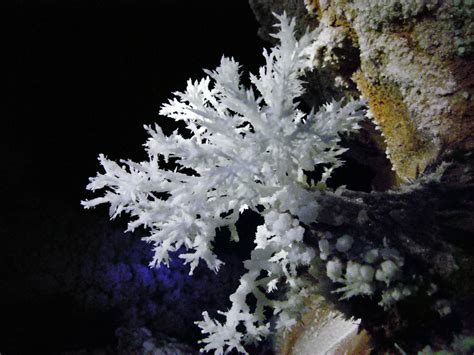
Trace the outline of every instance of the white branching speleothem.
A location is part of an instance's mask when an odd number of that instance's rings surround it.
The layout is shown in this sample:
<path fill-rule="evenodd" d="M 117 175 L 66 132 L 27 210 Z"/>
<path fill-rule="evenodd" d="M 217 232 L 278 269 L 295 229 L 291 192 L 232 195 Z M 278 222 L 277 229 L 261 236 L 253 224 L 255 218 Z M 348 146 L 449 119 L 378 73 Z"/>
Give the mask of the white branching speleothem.
<path fill-rule="evenodd" d="M 294 312 L 307 292 L 302 281 L 297 278 L 297 267 L 309 264 L 314 255 L 314 251 L 303 243 L 304 223 L 315 221 L 318 211 L 317 201 L 306 180 L 304 171 L 313 171 L 318 164 L 325 167 L 321 182 L 328 178 L 332 170 L 341 164 L 338 158 L 344 151 L 339 145 L 339 134 L 357 129 L 359 120 L 363 117 L 362 102 L 353 100 L 343 107 L 339 101 L 326 104 L 316 113 L 304 114 L 297 106 L 297 99 L 304 91 L 301 77 L 307 65 L 314 33 L 307 33 L 297 41 L 294 35 L 295 22 L 284 15 L 277 16 L 279 32 L 274 35 L 280 43 L 268 52 L 264 50 L 265 64 L 256 75 L 249 75 L 254 88 L 244 88 L 240 83 L 239 64 L 231 58 L 223 57 L 219 66 L 200 81 L 188 81 L 186 91 L 174 93 L 175 98 L 162 106 L 160 114 L 183 122 L 192 136 L 185 138 L 176 131 L 167 137 L 158 125 L 146 128 L 150 135 L 146 145 L 149 161 L 140 162 L 122 161 L 120 165 L 100 155 L 99 160 L 106 172 L 91 179 L 88 190 L 106 189 L 103 196 L 82 203 L 87 208 L 109 202 L 112 218 L 123 212 L 130 214 L 129 231 L 141 225 L 151 231 L 145 239 L 153 244 L 155 253 L 152 265 L 168 264 L 169 252 L 185 247 L 187 252 L 179 256 L 190 264 L 190 274 L 202 259 L 210 268 L 217 271 L 222 263 L 212 250 L 217 228 L 229 227 L 233 241 L 239 241 L 235 226 L 241 212 L 247 208 L 257 211 L 258 205 L 265 221 L 258 229 L 255 239 L 256 246 L 245 266 L 246 270 L 235 293 L 230 296 L 232 305 L 221 322 L 212 319 L 204 311 L 204 320 L 197 323 L 206 335 L 204 350 L 213 350 L 218 354 L 234 349 L 244 352 L 243 344 L 260 339 L 269 333 L 269 325 L 264 316 L 264 309 L 270 306 L 278 317 L 277 328 L 290 328 L 296 321 Z M 290 290 L 287 301 L 274 301 L 265 297 L 284 280 Z M 159 161 L 174 158 L 179 166 L 173 171 L 162 168 Z M 256 308 L 252 312 L 245 299 L 251 293 L 257 300 Z M 237 329 L 239 325 L 246 329 L 242 332 Z"/>

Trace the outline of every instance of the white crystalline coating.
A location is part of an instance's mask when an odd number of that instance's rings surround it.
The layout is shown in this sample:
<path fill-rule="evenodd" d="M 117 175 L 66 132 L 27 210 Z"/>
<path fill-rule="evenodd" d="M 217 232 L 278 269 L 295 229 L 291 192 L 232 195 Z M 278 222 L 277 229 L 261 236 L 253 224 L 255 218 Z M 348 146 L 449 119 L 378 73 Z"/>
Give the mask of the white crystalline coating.
<path fill-rule="evenodd" d="M 271 214 L 277 215 L 277 218 L 271 221 L 270 230 L 276 234 L 284 234 L 291 226 L 291 224 L 293 220 L 289 214 L 279 214 L 272 210 Z"/>
<path fill-rule="evenodd" d="M 352 246 L 353 242 L 353 238 L 347 234 L 337 239 L 336 245 L 336 249 L 340 252 L 346 252 L 350 250 Z"/>
<path fill-rule="evenodd" d="M 309 15 L 313 15 L 317 14 L 317 7 L 314 1 L 312 0 L 304 0 L 305 6 L 307 11 Z"/>
<path fill-rule="evenodd" d="M 397 265 L 392 261 L 390 260 L 386 260 L 388 261 L 385 261 L 380 265 L 384 273 L 390 277 L 393 277 L 398 270 L 399 269 Z"/>
<path fill-rule="evenodd" d="M 345 274 L 341 275 L 344 267 L 339 259 L 330 260 L 327 265 L 327 274 L 330 279 L 335 282 L 343 283 L 345 285 L 332 292 L 342 293 L 341 300 L 350 298 L 354 296 L 372 296 L 378 287 L 382 292 L 382 298 L 379 304 L 385 308 L 389 307 L 400 300 L 412 294 L 412 287 L 405 286 L 400 283 L 395 287 L 391 287 L 392 283 L 400 278 L 403 259 L 397 250 L 388 247 L 388 241 L 384 239 L 384 249 L 372 249 L 363 254 L 363 259 L 366 264 L 362 264 L 355 260 L 349 260 L 345 268 Z M 337 239 L 336 245 L 336 249 L 341 252 L 347 252 L 351 247 L 353 243 L 353 239 L 349 235 L 345 235 Z M 374 265 L 379 259 L 383 259 L 376 269 Z M 386 285 L 383 285 L 374 281 L 381 281 Z"/>
<path fill-rule="evenodd" d="M 334 282 L 341 280 L 343 270 L 343 266 L 342 262 L 338 259 L 334 259 L 327 262 L 326 266 L 326 270 L 328 278 L 330 279 Z"/>
<path fill-rule="evenodd" d="M 326 260 L 329 255 L 331 251 L 331 248 L 328 240 L 324 239 L 318 242 L 318 244 L 320 251 L 320 256 L 322 260 Z"/>
<path fill-rule="evenodd" d="M 367 263 L 371 264 L 377 261 L 379 257 L 379 250 L 377 249 L 372 249 L 368 251 L 367 251 L 364 256 L 364 261 Z"/>
<path fill-rule="evenodd" d="M 360 268 L 361 265 L 359 263 L 352 261 L 347 262 L 345 277 L 346 278 L 346 282 L 351 282 L 358 278 L 359 278 Z"/>
<path fill-rule="evenodd" d="M 377 269 L 375 276 L 376 280 L 384 282 L 388 285 L 396 277 L 400 269 L 399 268 L 397 264 L 396 264 L 391 260 L 387 260 L 382 263 L 381 264 L 379 269 Z"/>
<path fill-rule="evenodd" d="M 335 87 L 345 88 L 349 88 L 349 83 L 344 78 L 340 76 L 336 76 L 334 80 Z"/>
<path fill-rule="evenodd" d="M 359 278 L 360 270 L 361 265 L 355 262 L 349 261 L 347 265 L 346 272 L 346 281 L 349 282 Z"/>
<path fill-rule="evenodd" d="M 82 203 L 87 208 L 109 203 L 112 218 L 124 213 L 132 217 L 127 229 L 145 228 L 150 232 L 145 240 L 153 245 L 154 255 L 151 265 L 169 264 L 170 253 L 181 251 L 180 257 L 190 266 L 190 273 L 201 261 L 216 272 L 222 264 L 213 250 L 217 229 L 235 226 L 241 212 L 248 208 L 265 217 L 265 223 L 258 228 L 255 238 L 255 248 L 244 265 L 246 270 L 235 293 L 230 296 L 231 308 L 222 314 L 222 321 L 212 320 L 206 312 L 198 324 L 205 336 L 203 350 L 219 354 L 235 351 L 245 352 L 244 344 L 258 340 L 269 334 L 270 327 L 263 308 L 273 308 L 277 327 L 287 328 L 296 322 L 297 314 L 310 286 L 298 277 L 297 268 L 309 265 L 315 255 L 314 250 L 303 243 L 304 228 L 300 223 L 309 224 L 315 220 L 319 211 L 317 196 L 305 179 L 304 171 L 313 171 L 317 165 L 327 167 L 319 183 L 323 184 L 334 169 L 342 165 L 340 157 L 346 150 L 339 145 L 342 133 L 356 131 L 365 114 L 363 100 L 351 100 L 345 105 L 335 100 L 307 114 L 299 109 L 298 101 L 304 92 L 302 76 L 310 63 L 311 44 L 317 40 L 315 33 L 307 32 L 298 40 L 294 36 L 296 23 L 284 14 L 277 17 L 277 32 L 272 36 L 280 43 L 264 53 L 264 64 L 257 73 L 250 75 L 250 88 L 241 83 L 241 66 L 232 58 L 223 57 L 215 70 L 205 70 L 206 76 L 200 80 L 189 80 L 184 91 L 174 93 L 174 97 L 161 107 L 160 114 L 179 122 L 189 132 L 184 136 L 178 131 L 166 135 L 159 125 L 145 127 L 150 137 L 144 145 L 149 159 L 138 163 L 131 161 L 115 162 L 100 154 L 99 159 L 104 171 L 91 179 L 87 189 L 94 191 L 103 190 L 103 195 Z M 288 299 L 270 300 L 264 291 L 275 287 L 280 283 L 287 283 Z M 246 305 L 246 299 L 251 293 L 257 301 L 253 308 Z M 230 239 L 239 241 L 236 230 L 231 227 Z M 177 167 L 171 171 L 162 163 L 171 161 Z M 330 45 L 326 36 L 320 40 Z M 245 333 L 237 328 L 244 325 Z"/>
<path fill-rule="evenodd" d="M 401 299 L 402 295 L 402 293 L 399 288 L 395 288 L 397 289 L 394 289 L 392 293 L 392 297 L 395 301 L 399 301 Z"/>
<path fill-rule="evenodd" d="M 413 293 L 414 287 L 399 283 L 395 286 L 390 287 L 390 283 L 394 281 L 398 276 L 400 269 L 397 264 L 390 260 L 384 261 L 376 272 L 373 266 L 365 264 L 360 264 L 355 261 L 349 261 L 346 266 L 345 275 L 341 278 L 340 274 L 342 267 L 341 262 L 337 259 L 328 263 L 327 270 L 328 277 L 335 282 L 339 282 L 345 285 L 332 292 L 342 293 L 341 300 L 348 299 L 354 296 L 372 296 L 378 287 L 374 280 L 374 275 L 376 280 L 385 282 L 386 286 L 379 287 L 383 293 L 379 305 L 385 308 L 388 308 L 397 302 L 409 296 Z"/>
<path fill-rule="evenodd" d="M 404 288 L 403 286 L 402 295 L 404 297 L 410 296 L 413 293 L 411 289 L 409 287 L 405 286 Z"/>
<path fill-rule="evenodd" d="M 330 312 L 329 314 L 321 316 L 317 313 L 314 318 L 303 333 L 297 338 L 295 343 L 292 347 L 292 354 L 299 355 L 337 355 L 342 354 L 341 349 L 346 344 L 351 342 L 353 338 L 357 336 L 361 320 L 348 319 L 340 313 Z"/>
<path fill-rule="evenodd" d="M 362 265 L 360 269 L 360 274 L 362 278 L 365 282 L 369 282 L 373 281 L 375 271 L 373 267 L 369 265 Z"/>
<path fill-rule="evenodd" d="M 396 285 L 396 286 L 383 290 L 382 295 L 382 299 L 378 304 L 386 309 L 392 306 L 392 305 L 409 296 L 413 293 L 412 288 L 401 283 Z"/>
<path fill-rule="evenodd" d="M 359 295 L 365 295 L 369 296 L 373 294 L 376 288 L 373 282 L 374 270 L 371 266 L 367 265 L 362 265 L 358 263 L 353 261 L 349 261 L 346 268 L 346 273 L 343 282 L 345 286 L 335 290 L 334 292 L 341 293 L 343 294 L 341 299 L 347 299 Z"/>
<path fill-rule="evenodd" d="M 340 59 L 337 53 L 337 49 L 344 47 L 345 33 L 342 27 L 329 26 L 330 19 L 326 17 L 322 17 L 320 20 L 320 24 L 316 30 L 318 36 L 316 41 L 314 41 L 311 50 L 311 56 L 310 61 L 315 68 L 322 68 L 329 66 L 337 65 Z"/>

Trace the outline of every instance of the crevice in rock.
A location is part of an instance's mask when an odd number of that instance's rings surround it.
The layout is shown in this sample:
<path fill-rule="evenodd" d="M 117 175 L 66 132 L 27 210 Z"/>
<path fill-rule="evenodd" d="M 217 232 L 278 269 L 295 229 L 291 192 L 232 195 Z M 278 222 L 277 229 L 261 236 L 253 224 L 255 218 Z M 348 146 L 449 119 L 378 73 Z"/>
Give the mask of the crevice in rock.
<path fill-rule="evenodd" d="M 329 186 L 334 188 L 342 185 L 346 185 L 347 189 L 351 190 L 368 192 L 373 191 L 386 191 L 397 185 L 397 176 L 393 169 L 392 163 L 387 157 L 385 153 L 386 149 L 386 145 L 381 132 L 377 130 L 373 122 L 367 119 L 361 123 L 361 129 L 355 134 L 344 138 L 341 145 L 346 148 L 350 148 L 341 156 L 346 163 L 340 168 L 336 170 L 331 178 L 328 182 Z"/>

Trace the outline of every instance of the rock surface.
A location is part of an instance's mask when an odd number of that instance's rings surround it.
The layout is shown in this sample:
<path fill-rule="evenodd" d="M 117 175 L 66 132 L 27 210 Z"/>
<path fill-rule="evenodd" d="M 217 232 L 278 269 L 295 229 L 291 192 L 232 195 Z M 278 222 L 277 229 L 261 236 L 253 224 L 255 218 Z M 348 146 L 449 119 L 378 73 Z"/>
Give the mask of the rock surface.
<path fill-rule="evenodd" d="M 317 277 L 320 293 L 346 315 L 361 318 L 361 326 L 370 333 L 376 351 L 415 353 L 430 344 L 435 349 L 448 349 L 454 335 L 474 335 L 474 178 L 473 174 L 474 164 L 474 2 L 467 0 L 442 1 L 438 0 L 409 1 L 405 0 L 298 0 L 293 1 L 265 0 L 249 0 L 261 25 L 260 34 L 265 39 L 272 30 L 273 13 L 285 11 L 296 18 L 302 29 L 305 25 L 316 30 L 319 36 L 314 46 L 313 73 L 308 75 L 308 104 L 317 106 L 333 98 L 360 96 L 367 98 L 371 117 L 357 136 L 346 138 L 346 146 L 350 148 L 346 157 L 372 169 L 371 192 L 352 191 L 340 189 L 335 192 L 321 191 L 318 200 L 322 207 L 315 223 L 308 228 L 308 242 L 332 251 L 323 257 L 329 260 L 340 260 L 344 272 L 346 264 L 358 270 L 363 266 L 368 270 L 380 267 L 376 262 L 368 269 L 366 255 L 371 250 L 384 251 L 383 260 L 400 261 L 394 273 L 394 284 L 379 271 L 374 280 L 367 283 L 366 294 L 373 293 L 370 297 L 354 296 L 341 302 L 339 293 L 333 292 L 344 283 L 331 281 L 325 273 L 327 260 L 320 260 Z M 342 252 L 332 245 L 328 235 L 336 239 L 349 234 L 355 240 L 350 250 Z M 307 333 L 298 335 L 309 344 L 314 340 Z M 339 180 L 344 184 L 351 176 Z"/>
<path fill-rule="evenodd" d="M 416 178 L 452 148 L 468 150 L 473 148 L 474 108 L 474 64 L 472 59 L 474 48 L 474 6 L 471 1 L 444 1 L 434 0 L 418 1 L 320 0 L 292 1 L 250 0 L 251 4 L 262 26 L 260 33 L 265 39 L 271 31 L 272 13 L 285 11 L 292 16 L 296 16 L 301 27 L 317 28 L 319 36 L 315 49 L 314 65 L 318 72 L 310 76 L 310 91 L 313 103 L 319 104 L 330 99 L 361 94 L 368 99 L 374 122 L 380 129 L 385 139 L 386 151 L 395 170 L 401 179 Z"/>

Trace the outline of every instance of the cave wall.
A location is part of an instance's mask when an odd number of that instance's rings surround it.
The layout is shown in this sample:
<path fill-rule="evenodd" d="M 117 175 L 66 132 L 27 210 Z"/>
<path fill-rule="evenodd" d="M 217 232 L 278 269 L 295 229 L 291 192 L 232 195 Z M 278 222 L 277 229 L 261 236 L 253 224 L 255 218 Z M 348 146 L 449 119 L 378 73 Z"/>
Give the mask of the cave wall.
<path fill-rule="evenodd" d="M 319 35 L 313 49 L 313 71 L 307 75 L 307 103 L 316 107 L 330 100 L 362 96 L 367 100 L 369 109 L 368 118 L 359 133 L 347 139 L 348 157 L 375 169 L 372 193 L 358 192 L 342 192 L 342 197 L 327 193 L 321 203 L 340 216 L 347 216 L 342 226 L 330 224 L 333 219 L 319 220 L 312 228 L 315 248 L 322 232 L 355 233 L 359 245 L 381 245 L 382 238 L 401 250 L 413 269 L 409 271 L 421 276 L 416 298 L 385 312 L 372 304 L 373 300 L 354 300 L 341 304 L 331 293 L 334 285 L 327 285 L 323 308 L 362 318 L 362 327 L 368 330 L 372 340 L 363 339 L 358 353 L 369 353 L 372 347 L 390 352 L 400 350 L 394 345 L 397 341 L 405 352 L 415 353 L 428 344 L 462 353 L 459 338 L 452 339 L 453 334 L 473 335 L 474 327 L 472 320 L 473 308 L 474 213 L 473 137 L 474 119 L 474 1 L 468 0 L 387 0 L 292 0 L 249 0 L 261 27 L 259 33 L 265 40 L 272 31 L 273 12 L 286 12 L 300 23 L 299 32 L 308 27 Z M 314 342 L 322 328 L 333 320 L 314 311 L 310 317 L 304 316 L 301 324 L 291 333 L 281 339 L 280 350 L 282 354 L 292 354 Z M 362 208 L 368 212 L 369 223 L 361 226 L 350 220 L 350 210 L 356 217 Z M 422 181 L 439 168 L 443 161 L 451 164 L 435 181 L 426 184 Z M 428 286 L 435 279 L 438 291 L 432 293 Z M 318 275 L 315 282 L 324 283 L 325 275 Z M 355 343 L 359 344 L 360 338 L 351 338 Z"/>
<path fill-rule="evenodd" d="M 438 0 L 415 1 L 323 0 L 277 1 L 267 0 L 249 0 L 261 24 L 260 34 L 265 39 L 271 31 L 272 13 L 285 11 L 291 16 L 295 16 L 301 27 L 315 28 L 319 35 L 315 47 L 313 63 L 317 71 L 310 76 L 310 92 L 316 105 L 330 99 L 361 95 L 368 99 L 373 121 L 385 140 L 385 152 L 398 176 L 403 181 L 415 178 L 437 163 L 452 149 L 467 151 L 474 147 L 472 132 L 474 125 L 474 81 L 473 77 L 474 27 L 474 3 L 469 0 L 442 1 Z"/>

